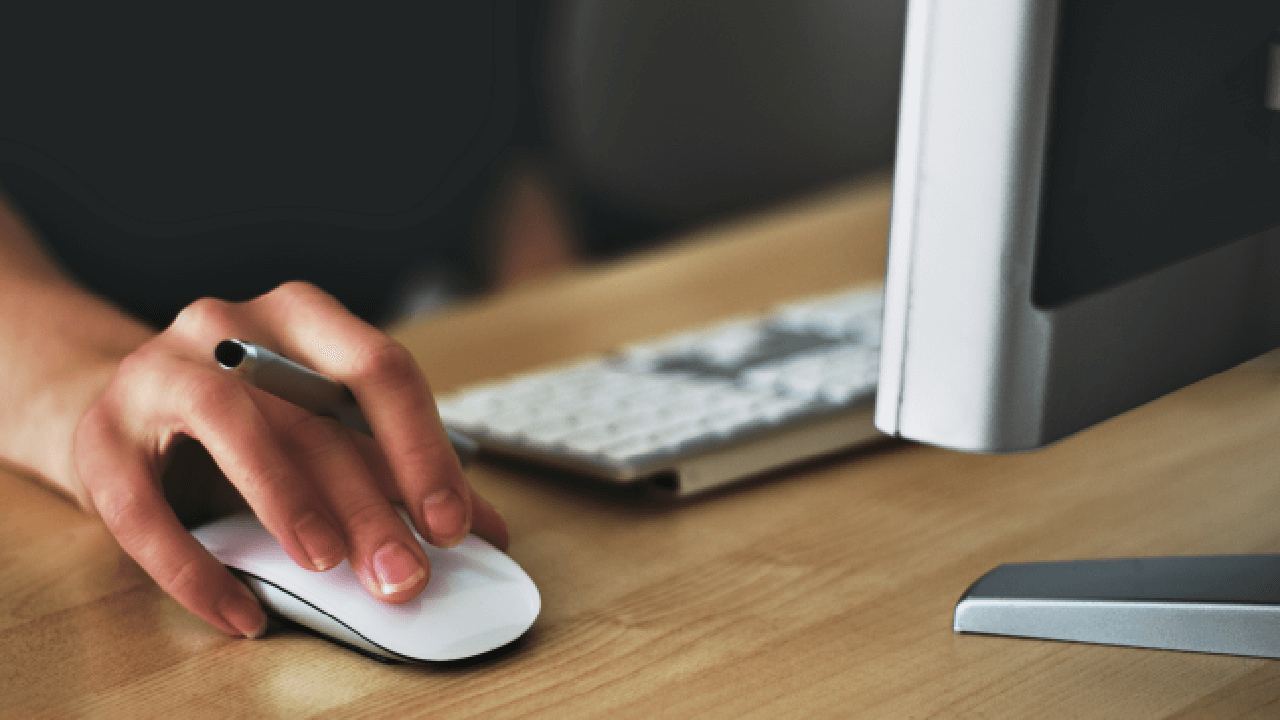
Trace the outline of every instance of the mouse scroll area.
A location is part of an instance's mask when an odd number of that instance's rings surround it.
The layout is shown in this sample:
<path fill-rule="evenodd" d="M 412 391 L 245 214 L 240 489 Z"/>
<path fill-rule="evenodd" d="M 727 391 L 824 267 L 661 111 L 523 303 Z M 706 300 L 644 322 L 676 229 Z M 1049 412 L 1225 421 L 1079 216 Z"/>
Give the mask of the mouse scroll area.
<path fill-rule="evenodd" d="M 530 629 L 540 610 L 540 596 L 530 577 L 512 559 L 483 540 L 472 536 L 453 548 L 441 550 L 418 538 L 431 563 L 431 578 L 426 589 L 416 598 L 401 605 L 388 605 L 368 595 L 347 561 L 321 574 L 297 566 L 254 516 L 242 513 L 195 529 L 192 533 L 219 561 L 253 579 L 247 582 L 271 612 L 342 643 L 387 659 L 429 661 L 459 660 L 482 654 L 514 641 Z"/>

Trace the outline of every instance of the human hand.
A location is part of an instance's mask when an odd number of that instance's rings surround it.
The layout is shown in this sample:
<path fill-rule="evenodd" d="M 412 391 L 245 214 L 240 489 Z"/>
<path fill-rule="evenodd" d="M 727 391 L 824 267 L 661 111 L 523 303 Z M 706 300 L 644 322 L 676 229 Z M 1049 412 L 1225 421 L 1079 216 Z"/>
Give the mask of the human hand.
<path fill-rule="evenodd" d="M 228 634 L 256 636 L 265 629 L 266 617 L 254 596 L 185 530 L 163 497 L 159 474 L 175 444 L 186 436 L 199 441 L 292 559 L 305 569 L 324 571 L 347 559 L 368 592 L 389 604 L 409 601 L 424 589 L 430 573 L 427 557 L 391 503 L 401 499 L 421 536 L 441 548 L 456 545 L 471 530 L 504 549 L 508 543 L 505 520 L 468 485 L 441 425 L 427 382 L 406 348 L 354 316 L 328 295 L 307 283 L 288 283 L 261 297 L 238 304 L 204 298 L 185 308 L 170 327 L 124 358 L 106 390 L 83 415 L 75 432 L 75 466 L 94 506 L 122 546 L 164 589 L 185 607 Z M 372 439 L 248 385 L 213 362 L 212 349 L 225 338 L 239 338 L 265 346 L 346 384 L 353 392 L 375 435 Z"/>

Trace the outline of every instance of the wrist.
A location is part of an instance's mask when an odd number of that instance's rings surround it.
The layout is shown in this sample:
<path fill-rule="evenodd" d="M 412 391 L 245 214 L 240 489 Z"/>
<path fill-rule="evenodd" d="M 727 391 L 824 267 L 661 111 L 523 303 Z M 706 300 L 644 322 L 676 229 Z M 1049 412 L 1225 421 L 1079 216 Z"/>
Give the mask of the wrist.
<path fill-rule="evenodd" d="M 103 392 L 111 381 L 120 360 L 102 360 L 79 367 L 77 371 L 43 387 L 40 392 L 30 397 L 25 415 L 29 420 L 12 436 L 16 440 L 5 454 L 10 459 L 71 499 L 84 510 L 94 512 L 93 504 L 76 470 L 74 451 L 75 431 L 85 413 Z"/>
<path fill-rule="evenodd" d="M 0 344 L 0 358 L 9 375 L 0 384 L 0 458 L 36 476 L 89 511 L 93 507 L 75 469 L 72 441 L 81 418 L 108 386 L 122 359 L 154 335 L 151 330 L 99 299 L 76 288 L 39 285 L 14 298 L 17 312 L 3 323 L 7 342 Z"/>

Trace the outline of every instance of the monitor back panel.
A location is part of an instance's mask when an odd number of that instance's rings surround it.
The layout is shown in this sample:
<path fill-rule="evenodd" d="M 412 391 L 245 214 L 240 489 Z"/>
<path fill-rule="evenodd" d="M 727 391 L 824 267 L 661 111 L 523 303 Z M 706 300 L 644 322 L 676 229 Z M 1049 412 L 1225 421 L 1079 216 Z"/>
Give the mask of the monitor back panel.
<path fill-rule="evenodd" d="M 1226 0 L 1217 3 L 996 0 L 970 4 L 918 0 L 910 5 L 888 274 L 877 425 L 886 432 L 969 451 L 1011 451 L 1038 447 L 1280 344 L 1280 113 L 1266 106 L 1270 62 L 1280 24 L 1280 4 L 1263 0 Z"/>

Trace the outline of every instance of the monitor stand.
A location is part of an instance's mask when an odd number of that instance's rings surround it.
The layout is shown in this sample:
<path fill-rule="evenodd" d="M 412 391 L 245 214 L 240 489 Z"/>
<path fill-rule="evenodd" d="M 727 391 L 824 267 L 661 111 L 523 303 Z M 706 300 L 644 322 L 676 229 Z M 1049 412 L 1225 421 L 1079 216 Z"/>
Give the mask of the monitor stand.
<path fill-rule="evenodd" d="M 1008 564 L 997 567 L 972 584 L 956 606 L 953 629 L 962 632 L 1272 658 L 1280 658 L 1280 555 L 1232 555 L 1228 556 L 1136 558 Z"/>

